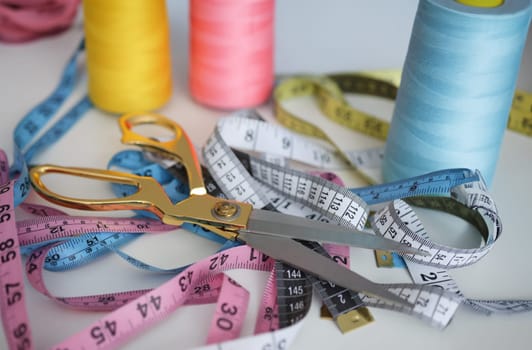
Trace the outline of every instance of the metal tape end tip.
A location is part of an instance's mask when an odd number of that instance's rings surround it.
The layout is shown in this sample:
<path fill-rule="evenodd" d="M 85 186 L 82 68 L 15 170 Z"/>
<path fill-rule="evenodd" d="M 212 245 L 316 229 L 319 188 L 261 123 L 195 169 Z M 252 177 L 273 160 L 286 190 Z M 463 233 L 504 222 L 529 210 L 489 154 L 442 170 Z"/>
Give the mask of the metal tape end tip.
<path fill-rule="evenodd" d="M 367 307 L 360 307 L 346 313 L 340 314 L 335 320 L 335 322 L 342 333 L 344 334 L 352 330 L 354 330 L 374 322 L 374 318 Z"/>

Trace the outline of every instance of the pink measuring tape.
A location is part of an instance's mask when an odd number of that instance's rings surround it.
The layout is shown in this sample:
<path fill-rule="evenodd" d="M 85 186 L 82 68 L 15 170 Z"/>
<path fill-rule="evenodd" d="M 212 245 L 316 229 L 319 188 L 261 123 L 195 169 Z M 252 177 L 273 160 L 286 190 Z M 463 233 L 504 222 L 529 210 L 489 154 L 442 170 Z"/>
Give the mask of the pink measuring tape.
<path fill-rule="evenodd" d="M 43 249 L 34 253 L 28 260 L 26 267 L 29 281 L 36 290 L 72 308 L 88 310 L 116 310 L 101 319 L 70 338 L 57 345 L 58 349 L 114 348 L 124 343 L 157 321 L 167 316 L 183 304 L 197 304 L 217 301 L 216 310 L 206 339 L 207 343 L 217 343 L 239 337 L 247 307 L 249 295 L 238 283 L 221 273 L 230 269 L 247 269 L 267 271 L 272 269 L 274 261 L 249 247 L 241 246 L 212 255 L 194 264 L 161 286 L 150 291 L 145 290 L 69 298 L 55 298 L 45 287 L 41 272 L 48 249 Z M 270 324 L 259 315 L 257 328 L 264 329 Z M 266 292 L 262 303 L 268 303 L 268 300 L 275 300 L 275 295 Z"/>
<path fill-rule="evenodd" d="M 102 348 L 106 348 L 123 343 L 133 334 L 140 332 L 159 319 L 170 313 L 185 302 L 194 293 L 194 287 L 205 283 L 218 274 L 228 269 L 237 268 L 242 268 L 258 270 L 270 270 L 273 266 L 273 260 L 269 259 L 255 258 L 257 253 L 247 246 L 243 246 L 216 254 L 200 261 L 158 288 L 145 294 L 138 299 L 109 314 L 59 345 L 71 349 L 82 349 L 87 346 L 91 346 L 96 342 Z M 218 304 L 213 322 L 217 334 L 213 334 L 212 326 L 209 333 L 208 342 L 217 342 L 228 338 L 224 332 L 232 331 L 235 319 L 242 319 L 245 313 L 240 307 L 241 292 L 234 291 L 226 294 L 227 299 Z M 139 305 L 152 304 L 147 315 L 139 311 Z M 160 300 L 160 308 L 153 304 L 153 299 Z M 234 330 L 229 336 L 238 336 Z M 115 329 L 113 333 L 109 326 L 114 326 Z M 99 336 L 94 336 L 96 331 Z"/>
<path fill-rule="evenodd" d="M 223 251 L 195 263 L 163 285 L 153 290 L 140 290 L 79 297 L 56 297 L 47 289 L 43 276 L 44 264 L 49 250 L 59 243 L 54 243 L 33 251 L 26 261 L 26 270 L 28 281 L 39 292 L 68 307 L 83 310 L 101 311 L 116 310 L 57 346 L 56 349 L 113 348 L 127 341 L 146 328 L 183 305 L 190 304 L 216 303 L 215 311 L 206 338 L 206 344 L 220 343 L 240 336 L 250 294 L 236 282 L 221 272 L 231 269 L 246 269 L 271 271 L 261 302 L 254 333 L 270 332 L 279 328 L 275 314 L 277 294 L 275 284 L 274 261 L 256 250 L 243 246 Z M 70 217 L 56 209 L 24 203 L 20 206 L 25 210 L 43 217 L 15 222 L 11 182 L 0 187 L 0 217 L 1 223 L 0 252 L 2 279 L 2 311 L 4 325 L 11 329 L 11 333 L 6 332 L 9 349 L 33 349 L 31 333 L 24 301 L 23 273 L 19 251 L 19 246 L 55 241 L 59 238 L 66 238 L 89 232 L 162 232 L 175 228 L 150 219 Z M 3 152 L 0 167 L 3 171 L 0 179 L 7 180 L 7 160 Z M 342 247 L 329 247 L 336 254 L 344 253 Z"/>
<path fill-rule="evenodd" d="M 4 165 L 0 177 L 1 181 L 0 186 L 0 300 L 2 320 L 6 334 L 5 335 L 10 349 L 32 349 L 31 334 L 28 322 L 28 316 L 25 305 L 23 272 L 20 254 L 20 249 L 16 228 L 14 204 L 13 187 L 14 181 L 5 181 L 8 179 L 7 168 L 7 157 L 4 152 L 0 150 L 0 163 Z"/>
<path fill-rule="evenodd" d="M 117 310 L 90 327 L 88 333 L 83 331 L 59 345 L 59 348 L 77 349 L 100 347 L 114 347 L 126 341 L 159 319 L 185 304 L 200 304 L 217 302 L 216 309 L 205 341 L 209 344 L 238 338 L 242 327 L 250 294 L 236 282 L 220 272 L 230 269 L 272 270 L 273 260 L 253 249 L 246 246 L 239 247 L 224 251 L 204 259 L 190 267 L 163 285 L 153 290 L 140 290 L 89 296 L 62 298 L 53 296 L 46 287 L 42 273 L 47 253 L 54 245 L 49 246 L 33 251 L 26 263 L 26 271 L 29 282 L 39 292 L 70 308 L 95 311 Z M 10 188 L 4 185 L 0 188 L 2 203 L 0 207 L 3 223 L 12 222 L 11 228 L 1 231 L 11 233 L 12 237 L 6 238 L 3 234 L 0 246 L 2 265 L 2 290 L 8 293 L 1 299 L 6 301 L 8 307 L 3 306 L 4 323 L 13 324 L 13 316 L 17 316 L 12 334 L 6 334 L 11 349 L 31 349 L 31 337 L 23 300 L 23 276 L 18 252 L 13 207 L 3 203 Z M 263 298 L 264 310 L 268 310 L 275 301 L 276 296 L 274 287 L 268 286 Z M 72 226 L 91 226 L 90 219 L 84 224 L 79 223 L 80 218 L 63 218 L 56 221 Z M 257 329 L 266 331 L 272 328 L 268 318 L 262 314 L 258 316 Z M 33 226 L 25 222 L 21 227 L 33 227 L 32 236 L 42 227 L 44 222 L 54 222 L 53 218 L 45 218 Z M 130 222 L 122 224 L 122 230 L 135 229 L 137 220 L 126 220 Z M 123 332 L 124 327 L 131 327 L 128 332 Z M 44 237 L 48 235 L 47 230 L 43 230 Z M 9 266 L 3 262 L 13 261 Z M 95 219 L 101 222 L 107 220 Z"/>

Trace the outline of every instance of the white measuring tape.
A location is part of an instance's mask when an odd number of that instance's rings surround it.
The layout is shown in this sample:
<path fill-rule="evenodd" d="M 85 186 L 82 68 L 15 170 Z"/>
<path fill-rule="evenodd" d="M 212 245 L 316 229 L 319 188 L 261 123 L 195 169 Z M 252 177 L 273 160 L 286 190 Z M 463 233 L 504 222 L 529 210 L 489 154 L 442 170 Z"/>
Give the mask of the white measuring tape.
<path fill-rule="evenodd" d="M 410 271 L 413 276 L 421 276 L 415 279 L 416 284 L 422 282 L 427 285 L 436 285 L 447 289 L 452 292 L 457 293 L 456 283 L 450 283 L 450 278 L 441 268 L 445 268 L 466 266 L 476 262 L 486 255 L 500 235 L 502 229 L 497 210 L 493 201 L 487 192 L 480 177 L 475 182 L 471 182 L 454 187 L 449 194 L 450 198 L 440 200 L 432 199 L 425 201 L 433 205 L 440 205 L 440 210 L 455 210 L 459 207 L 461 213 L 475 223 L 484 237 L 484 245 L 474 249 L 461 249 L 439 245 L 429 241 L 426 233 L 415 217 L 415 213 L 402 202 L 392 202 L 379 213 L 374 216 L 374 222 L 375 230 L 388 237 L 426 250 L 431 253 L 429 257 L 412 257 L 411 260 L 417 260 L 418 264 L 424 267 L 423 272 Z M 297 199 L 293 191 L 297 184 L 301 183 L 304 188 L 308 188 L 309 180 L 303 175 L 297 176 L 292 172 L 274 165 L 267 164 L 257 158 L 250 161 L 253 176 L 258 179 L 280 192 L 285 192 L 293 200 Z M 474 302 L 474 309 L 485 312 L 514 312 L 530 310 L 530 301 L 524 300 L 502 300 L 494 301 Z M 240 121 L 230 123 L 233 127 L 241 124 L 241 129 L 248 128 L 253 128 L 253 134 L 258 135 L 260 130 L 262 139 L 275 140 L 275 135 L 268 135 L 267 131 L 272 127 L 261 129 L 255 120 L 253 124 Z M 330 189 L 327 189 L 327 195 L 323 202 L 329 204 L 333 202 L 330 198 Z M 209 152 L 212 146 L 208 144 L 204 155 L 206 159 L 211 154 L 217 152 Z M 425 269 L 426 264 L 438 268 L 438 272 L 430 271 Z M 248 131 L 236 130 L 244 135 L 252 135 Z M 221 169 L 217 169 L 214 165 L 214 171 L 220 172 L 220 176 L 225 176 Z M 388 190 L 393 191 L 393 187 L 399 184 L 390 184 Z M 420 194 L 431 194 L 425 188 Z M 298 149 L 290 149 L 291 154 L 296 154 Z M 262 149 L 277 149 L 273 147 L 263 146 Z M 382 186 L 376 192 L 385 192 Z M 319 191 L 321 185 L 316 185 L 315 190 Z M 399 217 L 398 211 L 403 213 L 404 217 Z M 439 191 L 434 183 L 435 192 Z M 225 119 L 221 124 L 229 123 Z M 238 186 L 248 186 L 239 183 Z M 408 227 L 414 224 L 418 227 Z M 291 145 L 298 145 L 296 141 Z M 226 154 L 229 150 L 223 149 Z M 232 137 L 231 142 L 236 143 Z M 284 140 L 289 137 L 284 135 Z"/>
<path fill-rule="evenodd" d="M 257 119 L 254 111 L 245 110 L 234 113 L 232 118 L 223 118 L 218 122 L 217 127 L 219 132 L 230 147 L 250 152 L 257 152 L 269 156 L 277 156 L 318 168 L 332 170 L 350 169 L 354 166 L 370 176 L 376 181 L 379 177 L 378 173 L 383 155 L 383 148 L 373 148 L 361 150 L 348 150 L 341 153 L 329 144 L 315 138 L 294 133 L 282 126 L 261 121 Z"/>
<path fill-rule="evenodd" d="M 203 153 L 204 159 L 214 178 L 224 185 L 224 192 L 236 200 L 245 201 L 251 198 L 254 203 L 259 201 L 255 198 L 266 197 L 261 191 L 261 187 L 257 182 L 270 187 L 270 192 L 281 198 L 276 201 L 278 210 L 293 215 L 297 207 L 307 217 L 322 218 L 352 227 L 362 228 L 365 224 L 368 212 L 364 202 L 350 191 L 310 175 L 268 163 L 262 160 L 250 157 L 251 175 L 247 172 L 226 144 L 219 133 L 215 131 L 208 140 Z M 440 289 L 430 289 L 424 290 L 418 286 L 389 286 L 397 294 L 408 295 L 415 304 L 417 298 L 421 298 L 424 302 L 419 302 L 413 310 L 406 310 L 386 302 L 364 296 L 362 300 L 370 306 L 377 306 L 392 309 L 401 309 L 406 312 L 412 312 L 422 318 L 435 315 L 431 320 L 442 328 L 448 323 L 459 303 L 455 296 Z M 446 310 L 441 317 L 439 311 Z M 431 304 L 424 299 L 434 300 Z M 259 202 L 264 206 L 264 198 Z M 417 306 L 424 305 L 427 309 Z M 443 306 L 438 309 L 438 303 Z M 258 190 L 252 191 L 253 187 Z"/>

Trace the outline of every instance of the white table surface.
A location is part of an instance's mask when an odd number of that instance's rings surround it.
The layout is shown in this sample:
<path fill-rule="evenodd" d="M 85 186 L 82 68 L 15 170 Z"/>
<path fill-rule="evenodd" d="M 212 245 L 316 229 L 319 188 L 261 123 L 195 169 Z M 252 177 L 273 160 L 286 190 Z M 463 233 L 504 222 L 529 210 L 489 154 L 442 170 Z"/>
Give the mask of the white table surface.
<path fill-rule="evenodd" d="M 326 8 L 320 0 L 291 0 L 277 3 L 275 64 L 277 73 L 354 71 L 363 69 L 400 68 L 405 56 L 417 2 L 413 0 L 398 2 L 375 0 L 370 2 L 343 0 L 329 1 Z M 376 322 L 342 336 L 333 323 L 319 318 L 319 302 L 317 297 L 291 349 L 359 348 L 398 349 L 498 349 L 502 348 L 529 349 L 532 343 L 532 313 L 507 316 L 496 315 L 487 317 L 461 307 L 445 331 L 435 330 L 415 318 L 384 310 L 372 309 Z M 532 240 L 529 216 L 532 188 L 530 184 L 532 139 L 509 131 L 505 133 L 499 164 L 491 191 L 499 207 L 504 226 L 503 236 L 489 255 L 475 265 L 450 272 L 466 296 L 474 298 L 532 298 L 532 264 L 529 259 Z M 51 92 L 67 59 L 84 33 L 80 16 L 72 28 L 62 34 L 24 44 L 0 44 L 0 147 L 12 156 L 12 131 L 19 120 L 29 109 Z M 216 121 L 227 112 L 206 108 L 193 102 L 187 91 L 188 33 L 188 6 L 186 1 L 168 1 L 171 22 L 174 87 L 172 99 L 160 111 L 183 125 L 196 145 L 201 146 L 212 130 Z M 116 116 L 93 109 L 57 143 L 36 157 L 35 162 L 78 166 L 103 167 L 114 153 L 127 147 L 120 145 Z M 166 278 L 138 271 L 111 255 L 87 266 L 67 273 L 45 273 L 45 278 L 53 293 L 64 296 L 97 293 L 156 286 Z M 170 317 L 128 343 L 125 349 L 168 348 L 188 348 L 202 345 L 214 306 L 183 307 Z M 37 293 L 28 285 L 26 297 L 36 349 L 48 348 L 100 318 L 104 314 L 71 311 Z M 143 237 L 126 247 L 126 251 L 162 267 L 179 266 L 214 252 L 216 245 L 177 230 L 171 234 Z M 377 281 L 384 282 L 409 281 L 405 271 L 374 268 L 372 252 L 353 249 L 353 269 Z M 245 271 L 236 271 L 229 273 L 250 290 L 252 303 L 243 335 L 252 335 L 258 300 L 265 281 L 265 274 Z M 518 83 L 520 88 L 532 91 L 532 35 L 529 36 Z M 83 80 L 62 110 L 67 108 L 87 91 Z M 292 104 L 290 108 L 313 109 L 311 101 L 303 99 Z M 442 231 L 447 227 L 444 219 L 426 224 L 431 228 Z M 258 110 L 273 123 L 271 105 L 263 105 Z M 353 174 L 342 174 L 352 186 L 364 184 Z M 381 106 L 374 113 L 390 114 L 391 106 Z M 6 348 L 5 340 L 0 330 L 0 348 Z M 45 203 L 33 193 L 29 201 Z M 99 215 L 71 210 L 72 214 Z"/>

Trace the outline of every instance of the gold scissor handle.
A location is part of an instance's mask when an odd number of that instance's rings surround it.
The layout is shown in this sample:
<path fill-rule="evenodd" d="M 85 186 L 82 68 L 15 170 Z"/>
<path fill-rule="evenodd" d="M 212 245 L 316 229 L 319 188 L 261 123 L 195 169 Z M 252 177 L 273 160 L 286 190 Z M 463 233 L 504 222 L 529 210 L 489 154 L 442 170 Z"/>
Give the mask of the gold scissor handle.
<path fill-rule="evenodd" d="M 151 212 L 158 216 L 162 221 L 168 224 L 181 225 L 183 222 L 174 217 L 169 219 L 166 213 L 171 212 L 174 205 L 167 196 L 164 190 L 156 180 L 150 177 L 139 176 L 125 172 L 85 168 L 54 166 L 56 165 L 39 165 L 31 168 L 29 173 L 31 182 L 36 191 L 50 201 L 57 204 L 77 209 L 88 210 L 146 210 Z M 43 175 L 52 173 L 67 175 L 135 186 L 137 190 L 135 193 L 121 198 L 93 199 L 78 198 L 61 195 L 49 189 L 42 180 Z"/>
<path fill-rule="evenodd" d="M 210 230 L 228 239 L 235 239 L 238 234 L 236 230 L 246 227 L 247 222 L 252 210 L 252 205 L 218 198 L 209 195 L 199 196 L 191 196 L 174 205 L 166 194 L 162 186 L 153 177 L 140 176 L 124 172 L 89 168 L 67 167 L 46 164 L 32 167 L 29 173 L 32 184 L 39 195 L 56 204 L 76 209 L 101 211 L 124 210 L 146 210 L 155 214 L 166 224 L 179 226 L 184 222 L 197 224 Z M 49 189 L 42 180 L 42 176 L 53 173 L 135 186 L 137 190 L 134 194 L 119 198 L 96 199 L 78 198 L 62 195 Z"/>
<path fill-rule="evenodd" d="M 199 161 L 193 145 L 185 131 L 175 122 L 161 115 L 153 113 L 148 113 L 144 114 L 127 114 L 120 117 L 119 123 L 122 133 L 122 143 L 132 145 L 136 145 L 149 150 L 153 151 L 173 160 L 181 162 L 184 166 L 187 172 L 188 181 L 191 195 L 206 195 L 206 191 Z M 148 124 L 161 126 L 173 132 L 174 138 L 168 141 L 158 141 L 137 133 L 132 130 L 135 126 L 143 125 Z"/>

